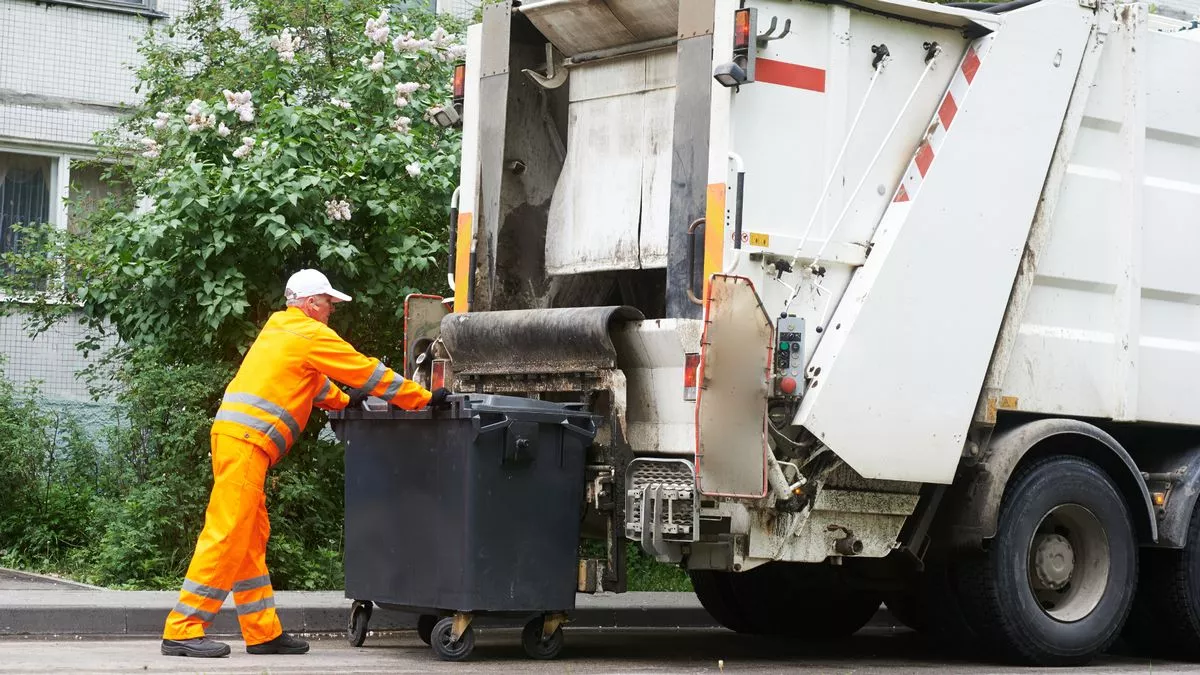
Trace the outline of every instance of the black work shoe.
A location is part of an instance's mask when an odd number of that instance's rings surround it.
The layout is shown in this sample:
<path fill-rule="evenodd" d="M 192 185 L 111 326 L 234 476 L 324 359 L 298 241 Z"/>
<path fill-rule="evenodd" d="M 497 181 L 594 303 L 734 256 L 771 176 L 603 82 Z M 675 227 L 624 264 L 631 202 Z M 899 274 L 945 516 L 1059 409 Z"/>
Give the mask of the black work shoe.
<path fill-rule="evenodd" d="M 254 645 L 248 645 L 246 651 L 251 654 L 261 655 L 272 654 L 303 654 L 309 652 L 309 644 L 305 641 L 290 635 L 285 632 L 276 638 L 268 642 Z"/>
<path fill-rule="evenodd" d="M 179 641 L 163 639 L 161 649 L 161 654 L 169 656 L 176 656 L 210 658 L 227 657 L 230 653 L 230 648 L 227 644 L 215 641 L 206 637 L 200 637 Z"/>

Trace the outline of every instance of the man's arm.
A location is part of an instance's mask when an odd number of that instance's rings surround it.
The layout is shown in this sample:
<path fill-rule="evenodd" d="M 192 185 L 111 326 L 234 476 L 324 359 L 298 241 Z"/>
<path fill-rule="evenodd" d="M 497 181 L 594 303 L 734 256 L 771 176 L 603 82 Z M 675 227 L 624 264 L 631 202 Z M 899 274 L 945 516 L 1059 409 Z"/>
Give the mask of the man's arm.
<path fill-rule="evenodd" d="M 377 359 L 364 356 L 329 328 L 323 326 L 313 338 L 308 358 L 310 365 L 320 372 L 335 380 L 365 391 L 403 409 L 412 410 L 423 408 L 429 403 L 432 395 L 429 391 L 385 366 Z"/>
<path fill-rule="evenodd" d="M 344 410 L 350 402 L 350 396 L 344 392 L 333 384 L 333 381 L 326 377 L 325 382 L 322 388 L 314 399 L 314 405 L 319 408 L 329 411 Z"/>

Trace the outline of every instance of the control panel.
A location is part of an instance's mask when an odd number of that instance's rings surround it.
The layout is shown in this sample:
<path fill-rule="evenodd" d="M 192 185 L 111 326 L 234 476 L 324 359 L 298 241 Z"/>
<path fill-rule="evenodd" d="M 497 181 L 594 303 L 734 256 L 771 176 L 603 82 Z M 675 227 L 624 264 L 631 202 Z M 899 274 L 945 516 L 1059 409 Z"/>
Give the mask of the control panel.
<path fill-rule="evenodd" d="M 805 357 L 804 342 L 804 319 L 793 316 L 782 316 L 777 323 L 774 365 L 776 395 L 799 396 Z"/>

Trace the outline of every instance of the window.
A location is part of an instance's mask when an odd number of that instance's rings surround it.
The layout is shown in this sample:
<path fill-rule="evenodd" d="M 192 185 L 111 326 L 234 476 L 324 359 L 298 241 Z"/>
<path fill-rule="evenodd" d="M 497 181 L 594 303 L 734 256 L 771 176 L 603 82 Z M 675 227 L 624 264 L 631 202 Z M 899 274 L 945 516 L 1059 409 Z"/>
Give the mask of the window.
<path fill-rule="evenodd" d="M 70 185 L 67 209 L 67 219 L 68 229 L 74 233 L 78 232 L 82 220 L 95 209 L 99 202 L 110 196 L 124 194 L 126 185 L 120 182 L 113 184 L 107 183 L 103 178 L 106 169 L 93 163 L 79 162 L 72 162 L 70 170 Z"/>
<path fill-rule="evenodd" d="M 0 152 L 0 253 L 12 251 L 19 246 L 21 234 L 16 231 L 15 225 L 43 225 L 51 222 L 51 188 L 53 177 L 53 158 Z"/>

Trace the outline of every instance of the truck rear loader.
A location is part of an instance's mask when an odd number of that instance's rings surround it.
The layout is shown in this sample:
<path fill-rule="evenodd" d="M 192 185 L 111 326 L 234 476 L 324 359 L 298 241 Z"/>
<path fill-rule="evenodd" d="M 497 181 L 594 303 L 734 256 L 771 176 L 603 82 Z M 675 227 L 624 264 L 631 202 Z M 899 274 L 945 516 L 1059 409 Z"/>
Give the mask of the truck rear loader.
<path fill-rule="evenodd" d="M 432 387 L 581 403 L 603 421 L 587 459 L 583 537 L 604 542 L 604 553 L 579 560 L 580 591 L 624 591 L 626 541 L 687 570 L 700 600 L 718 622 L 736 631 L 824 640 L 862 628 L 882 602 L 914 629 L 1021 664 L 1084 665 L 1123 634 L 1137 647 L 1200 660 L 1200 271 L 1200 30 L 1152 14 L 1146 4 L 1095 0 L 1019 0 L 1002 4 L 931 4 L 915 0 L 512 0 L 485 5 L 455 79 L 455 100 L 437 119 L 463 127 L 462 172 L 452 211 L 450 301 L 415 295 L 407 304 L 406 371 Z"/>

